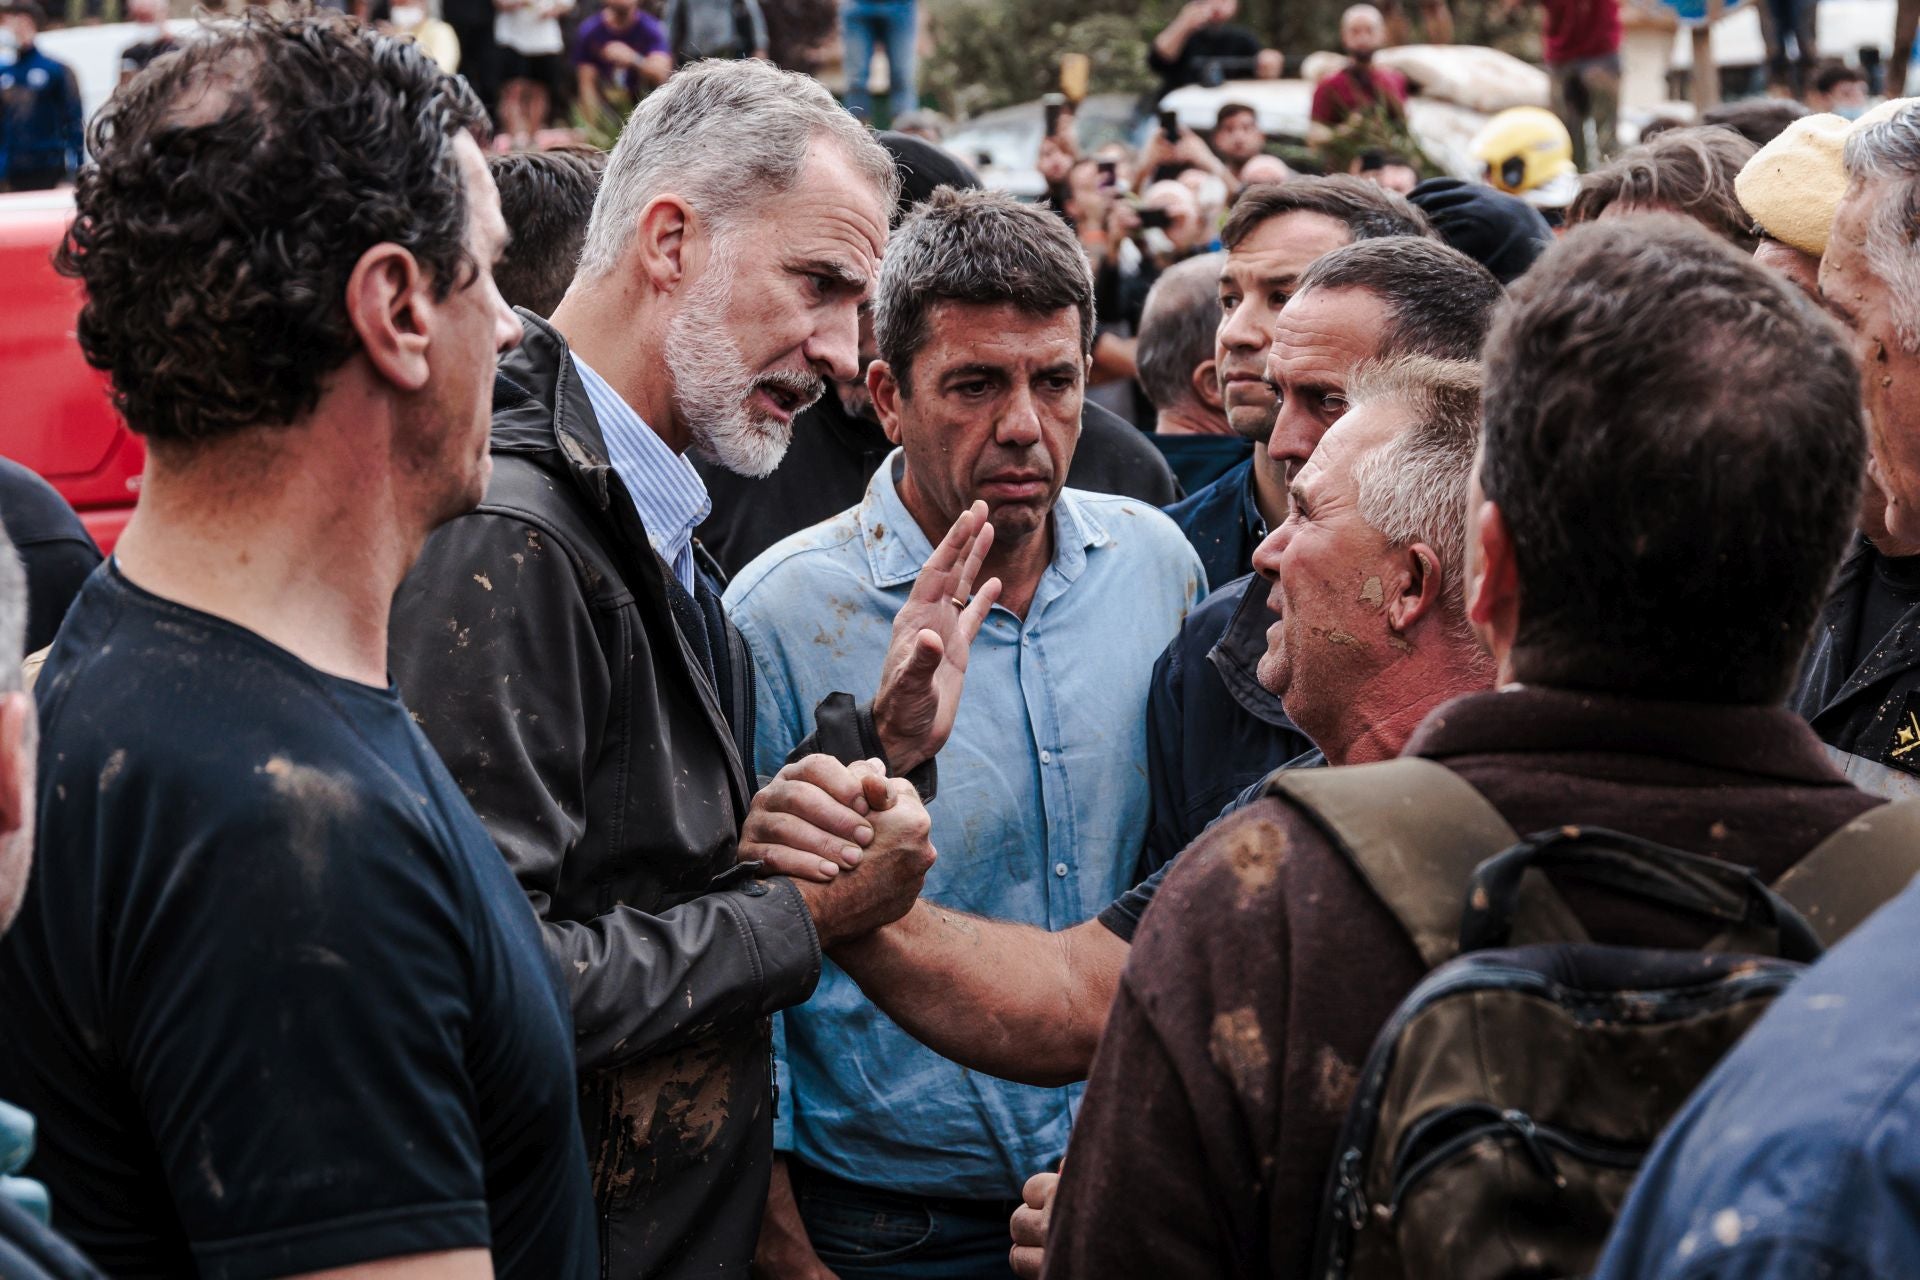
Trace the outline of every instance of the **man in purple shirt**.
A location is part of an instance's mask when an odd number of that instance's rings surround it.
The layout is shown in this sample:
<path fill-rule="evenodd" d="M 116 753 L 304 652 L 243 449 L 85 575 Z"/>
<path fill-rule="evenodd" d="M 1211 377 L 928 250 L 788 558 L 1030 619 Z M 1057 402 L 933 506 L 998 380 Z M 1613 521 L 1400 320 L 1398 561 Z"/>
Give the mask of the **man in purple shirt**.
<path fill-rule="evenodd" d="M 609 90 L 624 97 L 628 108 L 652 87 L 664 82 L 674 69 L 663 28 L 655 17 L 639 9 L 637 0 L 607 0 L 602 9 L 580 25 L 573 59 L 577 70 L 580 104 L 589 117 L 614 110 L 607 97 Z"/>

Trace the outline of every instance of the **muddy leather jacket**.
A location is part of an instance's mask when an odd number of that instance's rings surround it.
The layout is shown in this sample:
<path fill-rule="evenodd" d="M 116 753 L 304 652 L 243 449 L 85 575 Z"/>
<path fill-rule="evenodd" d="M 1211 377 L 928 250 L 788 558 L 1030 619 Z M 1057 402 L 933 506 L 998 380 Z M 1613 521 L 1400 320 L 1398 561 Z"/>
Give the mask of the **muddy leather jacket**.
<path fill-rule="evenodd" d="M 523 311 L 524 343 L 501 362 L 495 389 L 491 481 L 482 507 L 436 531 L 394 602 L 390 669 L 407 702 L 520 879 L 571 989 L 586 1144 L 602 1221 L 603 1274 L 614 1277 L 746 1274 L 763 1210 L 771 1163 L 770 1014 L 809 997 L 820 972 L 820 950 L 810 914 L 789 880 L 757 880 L 735 869 L 736 840 L 752 794 L 752 659 L 705 580 L 689 598 L 652 548 L 632 500 L 616 475 L 564 340 L 543 321 Z M 879 754 L 869 718 L 842 697 L 824 704 L 813 746 L 851 760 Z"/>

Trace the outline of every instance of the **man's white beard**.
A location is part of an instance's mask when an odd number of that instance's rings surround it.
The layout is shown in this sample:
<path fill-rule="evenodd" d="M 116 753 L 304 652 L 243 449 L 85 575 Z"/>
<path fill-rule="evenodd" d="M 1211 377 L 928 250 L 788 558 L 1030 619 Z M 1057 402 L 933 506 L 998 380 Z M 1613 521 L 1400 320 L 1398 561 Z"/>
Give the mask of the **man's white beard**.
<path fill-rule="evenodd" d="M 688 430 L 692 447 L 703 457 L 735 473 L 751 478 L 765 477 L 778 467 L 791 442 L 791 425 L 756 412 L 751 400 L 758 385 L 777 385 L 812 402 L 825 387 L 814 374 L 795 371 L 756 376 L 743 359 L 739 345 L 727 329 L 727 313 L 734 282 L 733 256 L 723 242 L 717 247 L 700 281 L 692 288 L 666 331 L 665 363 L 673 381 L 675 401 Z"/>

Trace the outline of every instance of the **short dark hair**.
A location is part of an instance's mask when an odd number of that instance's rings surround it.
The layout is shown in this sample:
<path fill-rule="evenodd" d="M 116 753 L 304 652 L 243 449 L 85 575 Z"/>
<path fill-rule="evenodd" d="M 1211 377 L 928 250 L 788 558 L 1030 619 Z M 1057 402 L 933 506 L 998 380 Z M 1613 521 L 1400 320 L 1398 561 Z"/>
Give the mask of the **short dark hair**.
<path fill-rule="evenodd" d="M 1231 250 L 1269 220 L 1296 212 L 1318 213 L 1347 225 L 1355 241 L 1391 236 L 1430 236 L 1434 234 L 1426 216 L 1403 197 L 1366 180 L 1346 175 L 1294 178 L 1282 184 L 1258 184 L 1245 189 L 1235 203 L 1221 231 L 1222 245 Z"/>
<path fill-rule="evenodd" d="M 1398 236 L 1361 241 L 1335 250 L 1316 260 L 1299 278 L 1293 297 L 1298 298 L 1313 290 L 1359 289 L 1374 294 L 1388 306 L 1392 326 L 1383 337 L 1378 356 L 1421 355 L 1447 360 L 1477 360 L 1504 290 L 1489 270 L 1465 254 L 1433 239 Z"/>
<path fill-rule="evenodd" d="M 1086 257 L 1066 223 L 1045 208 L 1020 203 L 1004 193 L 982 190 L 959 191 L 942 187 L 906 220 L 888 243 L 874 304 L 875 342 L 905 397 L 909 394 L 911 362 L 928 338 L 930 310 L 939 303 L 1010 304 L 1030 314 L 1045 315 L 1070 307 L 1078 312 L 1083 355 L 1090 355 L 1095 340 L 1093 282 Z"/>
<path fill-rule="evenodd" d="M 1707 110 L 1701 117 L 1701 124 L 1729 129 L 1743 136 L 1757 148 L 1768 144 L 1796 120 L 1810 114 L 1808 107 L 1792 99 L 1762 97 L 1745 99 L 1718 105 Z"/>
<path fill-rule="evenodd" d="M 6 0 L 5 4 L 0 4 L 0 17 L 9 16 L 18 16 L 27 18 L 32 21 L 36 29 L 44 29 L 48 24 L 48 15 L 44 7 L 36 0 Z"/>
<path fill-rule="evenodd" d="M 502 213 L 511 238 L 506 254 L 494 271 L 495 282 L 505 302 L 548 318 L 564 296 L 576 270 L 600 180 L 606 166 L 606 154 L 594 148 L 582 147 L 493 156 L 488 162 L 499 193 Z"/>
<path fill-rule="evenodd" d="M 85 284 L 77 336 L 89 363 L 110 373 L 115 402 L 133 428 L 158 447 L 194 447 L 252 426 L 285 426 L 314 410 L 326 380 L 359 346 L 345 307 L 346 281 L 367 248 L 389 242 L 411 251 L 442 296 L 471 282 L 478 267 L 467 252 L 468 202 L 455 148 L 456 136 L 485 126 L 485 113 L 465 82 L 443 74 L 418 44 L 356 27 L 343 17 L 315 15 L 281 21 L 256 8 L 157 63 L 110 98 L 90 128 L 92 163 L 81 171 L 75 191 L 76 217 L 55 259 L 60 269 Z"/>
<path fill-rule="evenodd" d="M 1837 60 L 1824 63 L 1813 76 L 1813 88 L 1818 92 L 1829 95 L 1842 84 L 1867 81 L 1867 76 L 1859 70 Z"/>
<path fill-rule="evenodd" d="M 1857 516 L 1866 452 L 1858 371 L 1839 330 L 1795 289 L 1682 218 L 1652 216 L 1574 230 L 1516 284 L 1488 342 L 1481 489 L 1502 511 L 1517 561 L 1520 613 L 1510 662 L 1518 680 L 1681 701 L 1760 704 L 1784 697 Z"/>
<path fill-rule="evenodd" d="M 1757 149 L 1753 143 L 1730 129 L 1712 125 L 1668 130 L 1586 176 L 1567 214 L 1569 226 L 1594 221 L 1612 205 L 1676 212 L 1692 218 L 1748 254 L 1756 247 L 1751 220 L 1740 203 L 1735 188 L 1736 177 Z"/>
<path fill-rule="evenodd" d="M 1217 112 L 1214 127 L 1215 131 L 1223 127 L 1230 121 L 1242 115 L 1258 117 L 1254 107 L 1242 102 L 1230 101 L 1221 105 Z"/>

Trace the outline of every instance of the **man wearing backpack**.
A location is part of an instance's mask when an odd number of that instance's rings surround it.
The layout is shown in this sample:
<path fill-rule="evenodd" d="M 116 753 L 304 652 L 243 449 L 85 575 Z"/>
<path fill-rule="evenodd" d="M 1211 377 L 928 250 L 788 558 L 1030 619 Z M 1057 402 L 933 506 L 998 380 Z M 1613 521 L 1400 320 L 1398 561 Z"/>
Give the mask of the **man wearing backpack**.
<path fill-rule="evenodd" d="M 1697 1092 L 1649 1158 L 1596 1274 L 1609 1280 L 1681 1276 L 1703 1280 L 1863 1280 L 1920 1273 L 1920 1172 L 1915 1159 L 1916 1045 L 1920 1045 L 1920 1007 L 1913 998 L 1920 962 L 1914 941 L 1920 891 L 1909 887 L 1805 974 Z M 1820 269 L 1821 294 L 1850 329 L 1862 360 L 1878 482 L 1888 500 L 1888 524 L 1897 538 L 1920 537 L 1920 424 L 1912 408 L 1920 370 L 1920 340 L 1912 320 L 1918 300 L 1894 272 L 1915 262 L 1915 231 L 1906 211 L 1920 170 L 1920 106 L 1890 104 L 1848 137 L 1843 155 L 1851 183 L 1835 218 Z M 1896 722 L 1887 755 L 1891 763 L 1910 772 L 1915 734 Z M 1916 695 L 1896 685 L 1882 704 L 1903 719 L 1914 714 Z M 1896 632 L 1885 643 L 1894 663 L 1908 660 L 1906 639 Z"/>
<path fill-rule="evenodd" d="M 1811 730 L 1781 706 L 1856 512 L 1865 457 L 1858 374 L 1838 333 L 1789 287 L 1677 219 L 1648 215 L 1576 230 L 1518 283 L 1488 342 L 1483 442 L 1467 513 L 1467 616 L 1498 664 L 1500 692 L 1465 696 L 1430 715 L 1402 753 L 1444 763 L 1520 834 L 1587 823 L 1741 865 L 1772 883 L 1823 839 L 1879 803 L 1834 773 Z M 1054 1207 L 1046 1273 L 1057 1276 L 1306 1275 L 1339 1128 L 1375 1036 L 1433 963 L 1359 867 L 1295 801 L 1274 795 L 1219 823 L 1179 860 L 1138 933 L 1097 1057 Z M 1718 931 L 1694 918 L 1556 874 L 1552 885 L 1593 941 L 1644 947 L 1699 947 Z M 1268 661 L 1286 662 L 1293 635 L 1277 635 Z M 1519 1056 L 1513 1044 L 1488 1043 L 1483 1052 Z"/>

